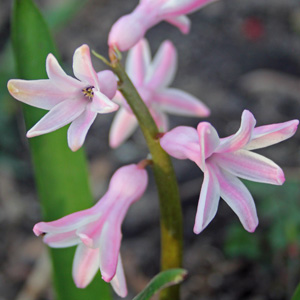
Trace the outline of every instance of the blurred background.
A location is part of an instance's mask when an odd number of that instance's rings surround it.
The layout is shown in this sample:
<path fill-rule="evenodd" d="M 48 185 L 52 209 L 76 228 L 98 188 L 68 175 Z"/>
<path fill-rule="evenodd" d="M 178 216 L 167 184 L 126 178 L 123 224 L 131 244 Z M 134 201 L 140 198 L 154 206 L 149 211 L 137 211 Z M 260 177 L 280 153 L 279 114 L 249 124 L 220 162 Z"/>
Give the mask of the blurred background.
<path fill-rule="evenodd" d="M 212 4 L 191 15 L 192 24 L 191 33 L 184 37 L 176 28 L 162 22 L 147 33 L 153 54 L 165 38 L 174 42 L 179 54 L 178 73 L 172 86 L 186 91 L 198 97 L 211 108 L 212 114 L 207 120 L 217 129 L 221 138 L 234 133 L 239 127 L 241 114 L 244 109 L 249 109 L 256 117 L 258 125 L 277 123 L 300 117 L 300 2 L 296 0 L 223 0 Z M 258 151 L 283 167 L 287 181 L 282 187 L 246 182 L 256 202 L 260 224 L 254 235 L 245 231 L 234 214 L 222 200 L 216 218 L 198 237 L 192 231 L 203 174 L 196 165 L 189 161 L 173 161 L 180 187 L 184 217 L 184 265 L 190 275 L 182 286 L 182 300 L 289 300 L 300 279 L 300 169 L 300 136 L 299 131 L 293 138 L 283 143 Z M 50 266 L 42 240 L 33 235 L 32 226 L 41 219 L 41 212 L 35 187 L 23 121 L 19 103 L 10 97 L 6 89 L 7 79 L 16 78 L 10 41 L 10 22 L 11 0 L 1 0 L 0 5 L 0 240 L 0 300 L 43 300 L 54 299 L 51 285 Z M 72 74 L 72 57 L 75 49 L 85 43 L 102 55 L 107 56 L 107 35 L 112 24 L 122 15 L 131 12 L 138 0 L 41 0 L 36 2 L 42 10 L 53 33 L 67 73 Z M 128 299 L 132 299 L 159 270 L 159 252 L 160 246 L 158 201 L 151 173 L 150 184 L 144 197 L 130 209 L 123 225 L 123 240 L 121 249 L 129 290 Z M 146 158 L 147 150 L 141 132 L 137 131 L 131 139 L 115 151 L 108 148 L 108 134 L 113 114 L 108 114 L 97 118 L 88 134 L 85 145 L 90 167 L 90 180 L 95 200 L 105 193 L 110 175 L 120 166 Z M 170 116 L 170 128 L 180 125 L 198 126 L 199 119 Z M 95 69 L 99 71 L 105 67 L 94 58 Z"/>

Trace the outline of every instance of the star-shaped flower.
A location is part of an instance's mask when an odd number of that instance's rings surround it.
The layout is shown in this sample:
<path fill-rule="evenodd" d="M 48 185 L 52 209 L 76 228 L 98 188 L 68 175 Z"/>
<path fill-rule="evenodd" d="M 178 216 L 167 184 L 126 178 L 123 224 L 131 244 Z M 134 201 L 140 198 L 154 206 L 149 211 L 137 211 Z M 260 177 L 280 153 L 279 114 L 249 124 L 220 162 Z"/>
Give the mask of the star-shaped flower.
<path fill-rule="evenodd" d="M 147 41 L 143 39 L 133 48 L 129 51 L 126 63 L 126 70 L 129 76 L 151 113 L 159 129 L 166 131 L 168 126 L 166 113 L 171 113 L 179 115 L 204 117 L 209 115 L 210 111 L 200 100 L 184 91 L 177 89 L 168 87 L 175 77 L 177 66 L 177 54 L 174 45 L 169 41 L 163 42 L 151 63 L 151 55 L 149 45 Z M 118 91 L 114 100 L 122 106 L 114 118 L 111 128 L 109 137 L 110 141 L 110 146 L 114 148 L 117 147 L 129 137 L 138 126 L 137 120 L 126 101 Z"/>
<path fill-rule="evenodd" d="M 182 33 L 187 34 L 190 28 L 190 20 L 185 14 L 191 13 L 216 0 L 140 0 L 139 4 L 132 13 L 121 17 L 112 27 L 109 34 L 108 45 L 111 47 L 116 47 L 121 51 L 126 51 L 133 47 L 137 42 L 143 38 L 148 29 L 163 21 L 165 21 L 179 28 Z"/>
<path fill-rule="evenodd" d="M 8 90 L 13 97 L 22 102 L 43 109 L 50 110 L 35 126 L 28 131 L 27 137 L 33 137 L 54 131 L 70 123 L 71 124 L 68 130 L 68 144 L 72 151 L 76 151 L 83 145 L 87 132 L 94 121 L 96 117 L 97 113 L 103 114 L 112 112 L 118 109 L 118 105 L 111 101 L 116 92 L 117 86 L 117 82 L 113 73 L 108 70 L 96 73 L 92 65 L 89 48 L 87 45 L 83 45 L 75 51 L 73 59 L 73 71 L 77 79 L 67 75 L 62 69 L 53 55 L 49 54 L 46 61 L 46 68 L 49 79 L 35 80 L 21 80 L 13 79 L 8 82 Z"/>
<path fill-rule="evenodd" d="M 91 281 L 100 268 L 101 273 L 104 280 L 111 283 L 116 293 L 121 297 L 125 297 L 127 293 L 127 288 L 120 253 L 120 248 L 122 236 L 121 227 L 124 218 L 130 205 L 137 201 L 143 194 L 146 188 L 148 180 L 147 172 L 138 165 L 133 164 L 122 167 L 115 172 L 111 179 L 108 190 L 104 196 L 92 208 L 74 213 L 52 222 L 40 222 L 35 225 L 33 231 L 38 236 L 44 234 L 44 242 L 54 248 L 63 248 L 78 245 L 76 251 L 73 263 L 73 278 L 77 287 L 82 288 L 86 287 Z"/>
<path fill-rule="evenodd" d="M 201 189 L 194 228 L 194 232 L 198 234 L 209 224 L 216 214 L 220 197 L 222 197 L 238 216 L 242 224 L 247 231 L 253 232 L 258 224 L 258 220 L 254 201 L 250 193 L 243 183 L 237 178 L 240 177 L 252 181 L 280 185 L 285 181 L 284 173 L 281 168 L 272 161 L 263 156 L 249 151 L 256 149 L 263 148 L 280 142 L 293 136 L 296 131 L 299 121 L 295 120 L 282 123 L 263 126 L 255 128 L 256 121 L 251 112 L 245 110 L 242 115 L 241 125 L 237 133 L 231 136 L 220 139 L 215 129 L 210 123 L 204 122 L 199 123 L 197 130 L 190 127 L 181 126 L 174 129 L 164 135 L 161 139 L 160 143 L 164 150 L 172 156 L 179 159 L 189 159 L 195 162 L 204 173 L 204 180 Z"/>

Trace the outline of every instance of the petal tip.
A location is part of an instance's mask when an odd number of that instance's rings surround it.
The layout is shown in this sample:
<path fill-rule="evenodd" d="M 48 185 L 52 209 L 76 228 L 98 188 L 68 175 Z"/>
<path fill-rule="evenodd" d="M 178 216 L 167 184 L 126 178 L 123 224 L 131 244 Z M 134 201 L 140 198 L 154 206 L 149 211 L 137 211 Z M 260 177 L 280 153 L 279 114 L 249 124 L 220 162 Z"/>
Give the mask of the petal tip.
<path fill-rule="evenodd" d="M 34 225 L 33 230 L 34 234 L 37 236 L 39 236 L 43 234 L 44 232 L 43 231 L 39 229 L 39 224 L 41 223 L 38 223 Z"/>

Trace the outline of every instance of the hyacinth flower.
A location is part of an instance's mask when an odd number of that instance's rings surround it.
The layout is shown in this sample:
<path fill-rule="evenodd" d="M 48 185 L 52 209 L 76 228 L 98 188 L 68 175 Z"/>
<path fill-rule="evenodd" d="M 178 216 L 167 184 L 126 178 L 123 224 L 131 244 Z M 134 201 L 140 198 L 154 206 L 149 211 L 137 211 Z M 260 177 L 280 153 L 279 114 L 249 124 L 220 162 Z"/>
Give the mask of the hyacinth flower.
<path fill-rule="evenodd" d="M 108 40 L 108 44 L 110 48 L 116 47 L 121 51 L 126 51 L 131 48 L 143 38 L 147 30 L 154 26 L 162 21 L 165 21 L 179 28 L 180 31 L 184 34 L 188 33 L 190 29 L 190 19 L 185 15 L 193 12 L 216 0 L 140 0 L 138 5 L 134 10 L 134 11 L 118 19 L 111 29 Z"/>
<path fill-rule="evenodd" d="M 130 205 L 137 201 L 143 194 L 147 186 L 148 178 L 146 170 L 142 166 L 133 164 L 122 167 L 115 172 L 111 179 L 108 190 L 104 196 L 91 208 L 82 211 L 76 212 L 52 222 L 41 222 L 36 224 L 33 229 L 34 232 L 37 236 L 44 235 L 44 242 L 54 248 L 63 248 L 78 245 L 76 251 L 73 263 L 73 278 L 77 287 L 82 288 L 86 287 L 91 281 L 100 268 L 102 277 L 105 281 L 110 282 L 116 293 L 121 297 L 125 297 L 127 293 L 127 288 L 120 253 L 120 246 L 122 237 L 121 228 L 123 220 Z"/>
<path fill-rule="evenodd" d="M 284 174 L 281 168 L 268 158 L 250 151 L 266 147 L 278 143 L 291 137 L 296 131 L 299 121 L 295 120 L 282 123 L 255 127 L 256 121 L 251 112 L 245 110 L 242 115 L 241 125 L 237 133 L 225 138 L 219 138 L 217 131 L 210 123 L 202 122 L 198 124 L 197 130 L 191 127 L 181 126 L 173 129 L 162 137 L 160 143 L 164 150 L 172 156 L 179 159 L 189 159 L 195 162 L 204 173 L 204 179 L 200 194 L 194 228 L 194 232 L 198 234 L 209 224 L 216 214 L 220 197 L 222 197 L 238 216 L 242 224 L 247 231 L 252 232 L 257 228 L 258 220 L 254 200 L 248 190 L 238 177 L 252 181 L 272 184 L 277 185 L 282 185 L 285 180 Z"/>
<path fill-rule="evenodd" d="M 8 89 L 11 95 L 18 100 L 29 105 L 50 111 L 34 126 L 27 133 L 27 137 L 34 137 L 54 131 L 70 123 L 71 124 L 68 130 L 68 144 L 72 151 L 76 151 L 83 145 L 87 132 L 94 121 L 98 113 L 103 114 L 112 112 L 118 109 L 118 105 L 111 101 L 116 92 L 117 86 L 117 82 L 113 73 L 108 70 L 96 73 L 92 65 L 89 48 L 87 45 L 83 45 L 76 49 L 73 58 L 73 70 L 74 74 L 77 79 L 67 75 L 62 69 L 56 59 L 52 54 L 48 55 L 46 61 L 46 69 L 49 79 L 35 80 L 22 80 L 14 79 L 8 81 Z"/>
<path fill-rule="evenodd" d="M 126 71 L 149 110 L 159 129 L 166 131 L 168 126 L 167 117 L 165 113 L 169 113 L 186 116 L 203 117 L 210 115 L 209 109 L 198 99 L 188 93 L 178 89 L 168 87 L 175 77 L 177 66 L 177 53 L 173 44 L 169 41 L 163 41 L 152 62 L 151 57 L 150 48 L 147 40 L 143 39 L 134 47 L 129 51 L 126 63 Z M 136 118 L 123 96 L 118 91 L 114 99 L 121 107 L 114 118 L 109 135 L 110 146 L 114 148 L 123 143 L 134 131 L 137 127 L 138 123 Z"/>

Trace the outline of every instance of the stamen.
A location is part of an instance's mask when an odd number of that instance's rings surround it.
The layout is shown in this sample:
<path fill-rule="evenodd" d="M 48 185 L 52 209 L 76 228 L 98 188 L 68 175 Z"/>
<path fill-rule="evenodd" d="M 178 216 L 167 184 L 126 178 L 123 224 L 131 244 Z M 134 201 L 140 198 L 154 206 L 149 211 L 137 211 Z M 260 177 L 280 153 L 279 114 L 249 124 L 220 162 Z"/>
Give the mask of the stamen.
<path fill-rule="evenodd" d="M 89 86 L 89 87 L 82 89 L 82 91 L 85 97 L 86 97 L 90 100 L 92 100 L 94 95 L 94 91 L 93 90 L 94 86 Z"/>

